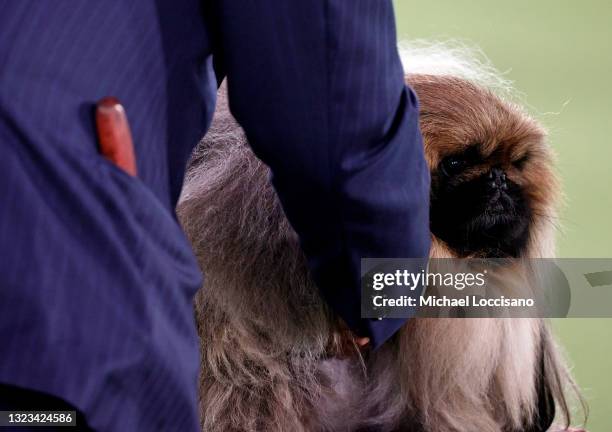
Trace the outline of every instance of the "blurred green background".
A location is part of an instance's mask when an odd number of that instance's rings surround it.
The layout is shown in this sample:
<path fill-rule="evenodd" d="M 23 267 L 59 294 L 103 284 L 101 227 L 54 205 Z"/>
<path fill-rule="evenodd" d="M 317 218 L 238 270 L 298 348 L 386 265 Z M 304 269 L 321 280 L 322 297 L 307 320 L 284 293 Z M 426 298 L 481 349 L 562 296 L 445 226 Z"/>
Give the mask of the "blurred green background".
<path fill-rule="evenodd" d="M 542 121 L 549 130 L 551 144 L 559 157 L 559 167 L 567 202 L 561 216 L 562 229 L 558 236 L 559 255 L 563 257 L 612 257 L 612 86 L 609 82 L 612 76 L 612 2 L 592 0 L 575 1 L 529 0 L 504 1 L 476 0 L 415 1 L 395 0 L 399 40 L 420 38 L 442 40 L 457 38 L 478 45 L 500 71 L 508 71 L 506 75 L 524 95 L 532 113 Z M 557 319 L 554 323 L 558 337 L 564 346 L 578 382 L 590 405 L 589 432 L 612 432 L 612 319 Z"/>

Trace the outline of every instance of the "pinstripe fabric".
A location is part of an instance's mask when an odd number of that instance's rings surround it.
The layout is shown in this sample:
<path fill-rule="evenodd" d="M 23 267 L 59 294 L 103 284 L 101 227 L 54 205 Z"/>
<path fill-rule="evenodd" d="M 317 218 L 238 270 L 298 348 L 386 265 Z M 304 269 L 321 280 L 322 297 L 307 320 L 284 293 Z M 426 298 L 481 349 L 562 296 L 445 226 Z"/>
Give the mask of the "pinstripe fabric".
<path fill-rule="evenodd" d="M 429 175 L 424 159 L 418 123 L 418 108 L 414 93 L 404 85 L 402 68 L 397 53 L 393 10 L 390 0 L 337 0 L 298 2 L 265 0 L 224 0 L 216 11 L 217 36 L 223 55 L 232 112 L 243 127 L 256 154 L 271 167 L 275 186 L 289 220 L 298 233 L 314 277 L 325 298 L 353 329 L 372 338 L 375 346 L 383 342 L 405 321 L 401 320 L 369 321 L 360 319 L 360 292 L 359 271 L 360 257 L 425 257 L 429 247 L 428 213 Z"/>
<path fill-rule="evenodd" d="M 0 174 L 0 236 L 3 256 L 0 265 L 0 381 L 55 394 L 83 410 L 91 426 L 100 430 L 197 430 L 196 402 L 197 345 L 190 300 L 202 280 L 193 257 L 171 211 L 179 192 L 183 168 L 192 146 L 204 132 L 214 104 L 215 87 L 207 61 L 210 50 L 198 4 L 194 1 L 153 2 L 147 1 L 3 1 L 0 10 Z M 132 179 L 98 155 L 91 107 L 98 99 L 110 95 L 118 97 L 126 107 L 134 138 L 140 179 Z"/>
<path fill-rule="evenodd" d="M 232 109 L 246 131 L 258 155 L 273 168 L 273 180 L 291 222 L 300 235 L 314 275 L 324 295 L 353 328 L 373 336 L 376 344 L 389 337 L 402 321 L 367 322 L 359 319 L 359 259 L 363 256 L 426 256 L 428 245 L 428 176 L 423 159 L 414 94 L 404 86 L 396 49 L 392 7 L 389 0 L 314 1 L 228 0 L 198 4 L 197 0 L 78 1 L 0 0 L 0 295 L 0 382 L 55 394 L 82 410 L 92 428 L 105 431 L 197 430 L 196 399 L 197 346 L 190 301 L 202 278 L 172 210 L 179 195 L 185 163 L 191 149 L 206 129 L 214 108 L 215 82 L 210 55 L 214 54 L 219 75 L 227 74 Z M 134 138 L 139 178 L 132 179 L 98 155 L 91 110 L 96 100 L 109 95 L 118 97 L 125 105 Z"/>

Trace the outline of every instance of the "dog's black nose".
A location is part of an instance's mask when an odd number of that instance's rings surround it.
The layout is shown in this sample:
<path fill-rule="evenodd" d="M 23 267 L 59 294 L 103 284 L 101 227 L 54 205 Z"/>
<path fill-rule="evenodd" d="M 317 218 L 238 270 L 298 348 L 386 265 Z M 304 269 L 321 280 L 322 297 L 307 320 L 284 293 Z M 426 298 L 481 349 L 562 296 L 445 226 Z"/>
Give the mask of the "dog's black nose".
<path fill-rule="evenodd" d="M 493 167 L 488 174 L 488 180 L 489 178 L 488 186 L 492 189 L 500 189 L 504 190 L 508 188 L 506 174 L 503 169 L 497 167 Z"/>

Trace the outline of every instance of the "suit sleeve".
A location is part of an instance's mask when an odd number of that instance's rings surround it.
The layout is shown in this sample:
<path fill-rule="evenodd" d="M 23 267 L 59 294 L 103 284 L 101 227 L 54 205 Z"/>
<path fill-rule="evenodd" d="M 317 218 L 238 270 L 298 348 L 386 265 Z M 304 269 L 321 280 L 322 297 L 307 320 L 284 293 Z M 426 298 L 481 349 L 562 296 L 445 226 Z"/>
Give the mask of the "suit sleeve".
<path fill-rule="evenodd" d="M 227 76 L 230 105 L 233 114 L 244 129 L 255 153 L 271 170 L 273 183 L 289 220 L 299 236 L 313 276 L 324 297 L 332 307 L 357 334 L 371 337 L 377 347 L 403 324 L 402 320 L 368 320 L 360 318 L 360 259 L 367 257 L 427 257 L 429 249 L 429 173 L 424 159 L 422 141 L 418 126 L 418 104 L 413 91 L 404 84 L 403 71 L 397 50 L 393 8 L 391 0 L 310 0 L 306 1 L 224 0 L 214 4 L 214 18 L 221 66 Z"/>

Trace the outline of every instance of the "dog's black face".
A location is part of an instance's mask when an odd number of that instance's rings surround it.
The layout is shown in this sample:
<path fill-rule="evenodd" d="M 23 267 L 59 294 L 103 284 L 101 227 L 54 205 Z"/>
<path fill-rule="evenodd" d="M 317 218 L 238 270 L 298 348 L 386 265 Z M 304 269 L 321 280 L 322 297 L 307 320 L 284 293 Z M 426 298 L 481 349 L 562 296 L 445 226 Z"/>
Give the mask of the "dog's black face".
<path fill-rule="evenodd" d="M 531 211 L 525 195 L 520 186 L 509 178 L 503 164 L 493 164 L 481 156 L 476 145 L 461 153 L 445 157 L 432 174 L 432 186 L 430 220 L 432 233 L 445 242 L 461 256 L 475 255 L 482 257 L 519 257 L 527 247 L 531 217 Z M 519 169 L 516 162 L 512 169 Z"/>

